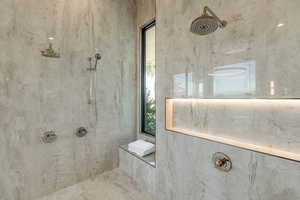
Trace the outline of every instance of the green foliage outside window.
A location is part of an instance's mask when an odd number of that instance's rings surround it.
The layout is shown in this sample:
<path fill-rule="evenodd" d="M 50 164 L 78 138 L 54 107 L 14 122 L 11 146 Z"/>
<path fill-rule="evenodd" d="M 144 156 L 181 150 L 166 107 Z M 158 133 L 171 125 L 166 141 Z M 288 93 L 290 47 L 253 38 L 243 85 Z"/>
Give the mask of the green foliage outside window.
<path fill-rule="evenodd" d="M 150 93 L 148 89 L 146 92 L 145 113 L 145 131 L 150 134 L 155 135 L 156 131 L 156 104 L 154 99 L 150 97 Z"/>
<path fill-rule="evenodd" d="M 155 95 L 155 91 L 151 91 L 147 88 L 146 88 L 145 107 L 145 131 L 150 134 L 155 135 L 156 131 L 156 106 Z M 146 72 L 147 77 L 154 81 L 153 85 L 155 85 L 155 64 L 151 63 L 153 64 L 148 63 L 146 67 L 147 68 Z"/>

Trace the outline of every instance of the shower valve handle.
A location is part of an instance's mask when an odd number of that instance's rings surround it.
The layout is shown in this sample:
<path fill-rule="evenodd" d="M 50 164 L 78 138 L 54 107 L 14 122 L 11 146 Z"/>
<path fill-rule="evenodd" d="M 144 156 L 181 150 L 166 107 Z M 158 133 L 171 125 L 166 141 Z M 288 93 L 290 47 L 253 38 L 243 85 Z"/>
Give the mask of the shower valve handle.
<path fill-rule="evenodd" d="M 46 144 L 47 143 L 52 143 L 57 139 L 57 135 L 56 135 L 55 131 L 48 131 L 44 133 L 42 137 L 42 141 Z"/>
<path fill-rule="evenodd" d="M 222 159 L 216 160 L 215 165 L 218 167 L 222 167 L 226 165 L 227 163 L 227 159 L 223 158 L 225 159 Z"/>
<path fill-rule="evenodd" d="M 232 168 L 232 163 L 230 158 L 226 155 L 222 153 L 218 152 L 213 155 L 213 161 L 216 169 L 218 169 L 224 172 L 229 172 Z"/>

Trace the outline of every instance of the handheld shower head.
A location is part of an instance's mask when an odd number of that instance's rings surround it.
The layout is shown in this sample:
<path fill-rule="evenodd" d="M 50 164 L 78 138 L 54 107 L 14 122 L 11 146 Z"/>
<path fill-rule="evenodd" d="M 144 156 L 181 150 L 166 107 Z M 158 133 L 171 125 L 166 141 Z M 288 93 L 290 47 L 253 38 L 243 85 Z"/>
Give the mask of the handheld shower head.
<path fill-rule="evenodd" d="M 102 57 L 101 57 L 100 53 L 96 53 L 95 56 L 95 67 L 94 67 L 96 71 L 97 69 L 98 61 L 101 60 Z"/>
<path fill-rule="evenodd" d="M 224 28 L 227 24 L 227 22 L 225 21 L 220 20 L 214 13 L 213 11 L 206 6 L 205 8 L 204 6 L 204 13 L 199 17 L 192 22 L 191 27 L 191 32 L 200 35 L 207 35 L 214 32 L 220 27 L 220 28 Z M 207 11 L 208 12 L 213 16 L 208 15 Z"/>
<path fill-rule="evenodd" d="M 93 61 L 93 57 L 88 57 L 88 60 L 90 65 L 88 69 L 86 70 L 91 71 L 96 71 L 97 69 L 98 61 L 102 59 L 101 54 L 100 53 L 96 53 L 94 57 L 95 59 L 95 63 L 94 61 L 95 64 L 93 69 L 92 65 Z"/>
<path fill-rule="evenodd" d="M 100 53 L 96 53 L 95 55 L 95 59 L 98 60 L 102 59 L 101 58 L 101 57 Z"/>

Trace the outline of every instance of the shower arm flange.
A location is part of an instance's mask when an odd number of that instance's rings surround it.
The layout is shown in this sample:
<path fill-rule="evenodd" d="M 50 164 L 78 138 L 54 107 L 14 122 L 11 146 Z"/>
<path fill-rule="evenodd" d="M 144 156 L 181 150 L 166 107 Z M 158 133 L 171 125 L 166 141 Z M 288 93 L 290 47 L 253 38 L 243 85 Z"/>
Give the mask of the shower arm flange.
<path fill-rule="evenodd" d="M 224 20 L 221 20 L 209 7 L 205 6 L 204 9 L 204 15 L 208 15 L 207 12 L 209 12 L 215 19 L 216 17 L 216 20 L 220 23 L 219 27 L 221 28 L 225 28 L 227 24 L 228 23 Z"/>

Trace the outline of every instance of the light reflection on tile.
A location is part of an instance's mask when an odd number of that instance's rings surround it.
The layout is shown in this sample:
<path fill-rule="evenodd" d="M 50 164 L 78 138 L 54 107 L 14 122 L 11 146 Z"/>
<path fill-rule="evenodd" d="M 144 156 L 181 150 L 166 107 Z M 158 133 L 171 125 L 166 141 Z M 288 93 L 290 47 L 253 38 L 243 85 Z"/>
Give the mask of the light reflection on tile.
<path fill-rule="evenodd" d="M 249 62 L 240 63 L 216 67 L 215 66 L 208 75 L 211 79 L 213 86 L 213 90 L 211 96 L 219 97 L 225 96 L 223 97 L 230 96 L 255 96 L 256 80 L 256 76 L 255 71 L 256 63 L 254 60 Z"/>
<path fill-rule="evenodd" d="M 203 138 L 210 138 L 212 141 L 215 136 L 217 142 L 222 142 L 228 144 L 246 144 L 244 148 L 251 148 L 246 146 L 256 145 L 262 149 L 271 149 L 275 151 L 288 152 L 292 154 L 299 154 L 300 160 L 300 141 L 298 138 L 298 130 L 300 130 L 300 100 L 275 100 L 253 99 L 254 100 L 245 99 L 167 99 L 167 120 L 172 120 L 172 127 L 167 127 L 167 129 L 174 130 L 182 130 L 184 132 L 203 135 Z M 231 141 L 230 143 L 225 140 Z"/>

